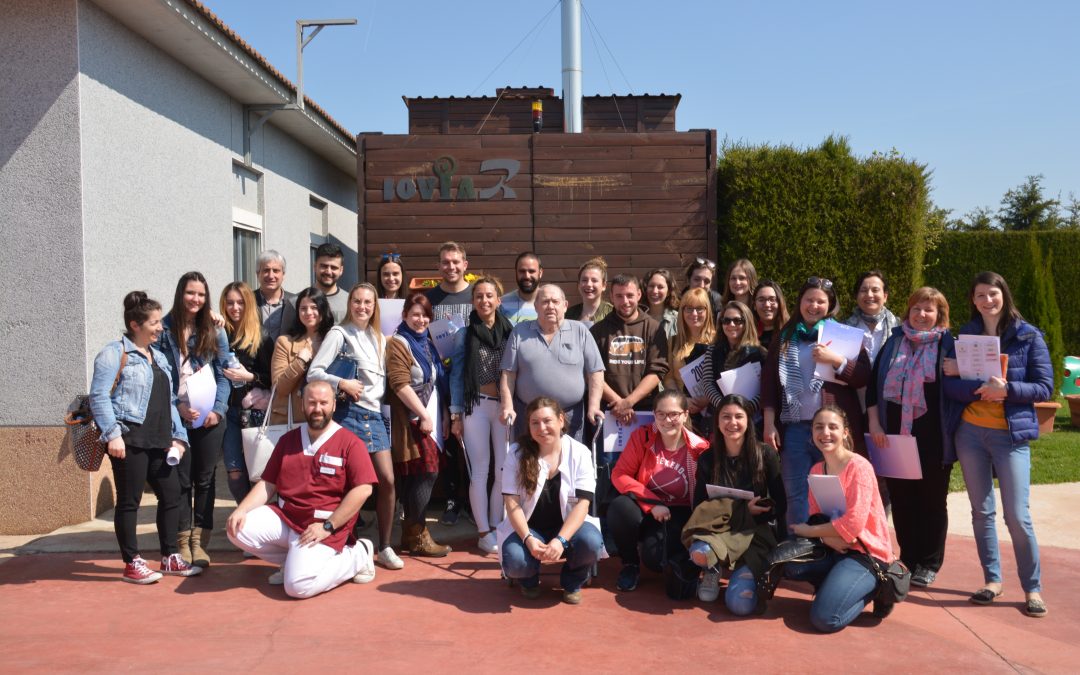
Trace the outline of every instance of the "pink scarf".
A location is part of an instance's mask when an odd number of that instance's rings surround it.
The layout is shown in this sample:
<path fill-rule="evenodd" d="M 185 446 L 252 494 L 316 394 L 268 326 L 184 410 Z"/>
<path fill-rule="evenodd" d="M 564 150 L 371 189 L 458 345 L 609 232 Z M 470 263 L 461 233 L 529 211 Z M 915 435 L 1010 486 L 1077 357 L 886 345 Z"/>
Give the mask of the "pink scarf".
<path fill-rule="evenodd" d="M 928 412 L 923 384 L 936 381 L 936 369 L 939 344 L 946 327 L 936 327 L 928 331 L 918 331 L 904 320 L 902 327 L 904 335 L 897 353 L 890 366 L 886 376 L 883 392 L 885 400 L 901 405 L 901 434 L 910 436 L 913 420 Z"/>

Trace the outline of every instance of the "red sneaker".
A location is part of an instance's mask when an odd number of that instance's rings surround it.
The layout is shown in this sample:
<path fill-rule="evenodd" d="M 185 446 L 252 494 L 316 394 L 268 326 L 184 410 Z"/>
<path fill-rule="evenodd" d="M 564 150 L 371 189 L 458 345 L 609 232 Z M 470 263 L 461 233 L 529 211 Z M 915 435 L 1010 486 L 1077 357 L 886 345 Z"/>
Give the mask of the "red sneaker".
<path fill-rule="evenodd" d="M 179 553 L 175 553 L 162 559 L 160 569 L 160 574 L 186 577 L 198 575 L 203 571 L 203 568 L 194 566 L 186 562 Z"/>
<path fill-rule="evenodd" d="M 143 585 L 154 583 L 162 578 L 162 574 L 151 570 L 144 559 L 140 557 L 136 557 L 129 563 L 127 563 L 122 579 L 126 582 Z"/>

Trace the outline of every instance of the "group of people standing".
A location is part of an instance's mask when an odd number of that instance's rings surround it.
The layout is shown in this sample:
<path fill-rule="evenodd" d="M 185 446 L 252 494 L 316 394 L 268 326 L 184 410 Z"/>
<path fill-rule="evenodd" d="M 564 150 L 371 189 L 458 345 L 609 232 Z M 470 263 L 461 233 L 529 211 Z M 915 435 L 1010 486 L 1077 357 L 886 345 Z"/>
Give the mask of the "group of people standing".
<path fill-rule="evenodd" d="M 1008 370 L 984 382 L 959 379 L 947 299 L 933 287 L 916 289 L 899 318 L 886 307 L 890 291 L 881 271 L 859 276 L 849 323 L 865 334 L 859 356 L 848 359 L 817 340 L 820 326 L 839 317 L 837 290 L 828 278 L 813 275 L 797 290 L 790 312 L 780 285 L 759 276 L 749 259 L 732 262 L 715 291 L 716 263 L 697 257 L 686 270 L 682 293 L 669 269 L 610 278 L 603 258 L 588 259 L 578 271 L 580 302 L 571 307 L 561 287 L 543 283 L 540 256 L 524 252 L 515 260 L 515 291 L 486 274 L 467 282 L 468 257 L 463 246 L 450 241 L 439 247 L 439 285 L 413 292 L 400 254 L 383 254 L 373 284 L 339 289 L 343 252 L 331 244 L 316 251 L 316 284 L 296 295 L 283 291 L 285 259 L 271 250 L 258 257 L 258 290 L 234 281 L 220 295 L 219 312 L 211 312 L 209 285 L 198 271 L 181 276 L 170 312 L 138 291 L 124 298 L 125 335 L 102 350 L 96 360 L 90 399 L 117 477 L 116 530 L 128 582 L 151 583 L 164 574 L 195 575 L 211 564 L 206 550 L 213 527 L 214 470 L 222 454 L 236 508 L 227 530 L 236 546 L 282 566 L 270 579 L 295 597 L 308 597 L 344 582 L 374 579 L 374 564 L 400 570 L 399 553 L 444 557 L 451 548 L 433 540 L 425 516 L 440 473 L 450 501 L 464 485 L 481 552 L 499 554 L 504 574 L 530 599 L 539 596 L 541 564 L 561 561 L 563 600 L 576 605 L 596 563 L 611 546 L 623 562 L 615 586 L 622 593 L 637 589 L 642 567 L 662 573 L 669 596 L 715 601 L 728 571 L 725 604 L 739 616 L 763 610 L 759 583 L 776 544 L 793 536 L 819 539 L 831 552 L 821 561 L 788 565 L 787 576 L 815 584 L 811 621 L 822 631 L 840 630 L 874 600 L 878 581 L 866 559 L 887 565 L 900 557 L 919 586 L 931 586 L 943 562 L 947 524 L 946 498 L 952 465 L 961 462 L 985 581 L 970 601 L 987 605 L 1002 594 L 992 478 L 998 476 L 1029 616 L 1044 616 L 1037 545 L 1028 512 L 1029 442 L 1039 435 L 1033 404 L 1052 396 L 1052 368 L 1042 334 L 1020 317 L 1005 279 L 989 271 L 974 278 L 969 296 L 971 319 L 959 333 L 998 336 Z M 895 433 L 916 438 L 923 477 L 919 480 L 878 479 L 867 457 L 864 432 L 880 447 Z M 281 438 L 259 481 L 252 483 L 239 431 L 265 422 L 299 425 Z M 135 516 L 144 480 L 158 494 L 159 571 L 150 570 L 134 543 Z M 587 446 L 607 415 L 628 426 L 647 410 L 655 421 L 635 428 L 621 453 L 607 455 Z M 811 474 L 837 475 L 843 488 L 846 510 L 825 519 L 807 483 Z M 752 398 L 723 393 L 715 383 L 722 373 L 754 362 L 761 365 L 760 395 Z M 191 406 L 186 387 L 193 377 L 212 377 L 217 395 L 208 413 Z M 358 511 L 375 489 L 377 542 L 353 535 Z M 429 327 L 442 318 L 463 326 L 441 356 Z M 403 300 L 400 323 L 384 336 L 380 300 Z M 702 358 L 702 389 L 688 390 L 679 369 Z M 402 533 L 396 552 L 391 537 L 398 501 L 403 509 Z M 836 378 L 821 379 L 819 366 L 831 366 Z M 890 502 L 896 537 L 888 529 Z"/>

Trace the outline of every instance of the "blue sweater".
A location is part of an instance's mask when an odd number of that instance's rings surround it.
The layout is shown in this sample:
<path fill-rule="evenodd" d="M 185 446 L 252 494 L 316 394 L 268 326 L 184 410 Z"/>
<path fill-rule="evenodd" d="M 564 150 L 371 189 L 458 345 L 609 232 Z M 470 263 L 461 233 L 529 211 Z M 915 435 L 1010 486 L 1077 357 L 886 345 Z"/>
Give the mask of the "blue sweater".
<path fill-rule="evenodd" d="M 1048 401 L 1053 395 L 1053 369 L 1048 349 L 1040 329 L 1022 320 L 1016 320 L 1009 325 L 1000 338 L 1000 351 L 1009 357 L 1006 374 L 1007 388 L 1004 409 L 1012 442 L 1017 445 L 1037 439 L 1039 434 L 1038 423 L 1034 403 Z M 946 377 L 943 383 L 944 392 L 947 397 L 965 404 L 981 399 L 973 392 L 984 383 L 973 380 L 962 380 L 957 377 Z M 984 330 L 982 319 L 978 318 L 961 327 L 959 334 L 982 335 Z M 955 358 L 955 348 L 950 343 L 946 356 Z"/>

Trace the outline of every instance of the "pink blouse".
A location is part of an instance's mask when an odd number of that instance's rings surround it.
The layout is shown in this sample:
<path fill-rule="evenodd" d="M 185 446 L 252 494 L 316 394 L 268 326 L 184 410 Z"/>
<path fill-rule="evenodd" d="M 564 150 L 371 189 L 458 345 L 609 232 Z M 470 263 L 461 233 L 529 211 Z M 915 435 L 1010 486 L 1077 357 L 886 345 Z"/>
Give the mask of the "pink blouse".
<path fill-rule="evenodd" d="M 892 544 L 887 518 L 878 488 L 876 475 L 870 462 L 860 455 L 854 455 L 839 475 L 846 502 L 846 511 L 843 515 L 830 521 L 834 528 L 844 541 L 853 542 L 858 538 L 864 546 L 855 543 L 852 547 L 861 550 L 886 563 L 891 563 L 894 559 Z M 811 491 L 809 495 L 810 514 L 822 512 Z M 819 462 L 812 467 L 810 474 L 821 475 L 825 473 L 825 462 Z"/>

